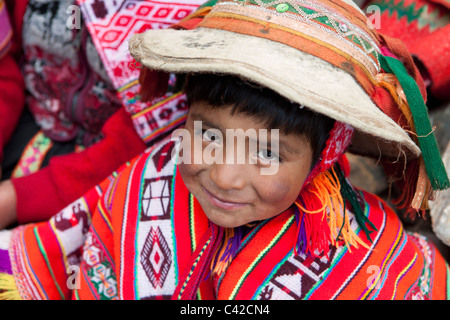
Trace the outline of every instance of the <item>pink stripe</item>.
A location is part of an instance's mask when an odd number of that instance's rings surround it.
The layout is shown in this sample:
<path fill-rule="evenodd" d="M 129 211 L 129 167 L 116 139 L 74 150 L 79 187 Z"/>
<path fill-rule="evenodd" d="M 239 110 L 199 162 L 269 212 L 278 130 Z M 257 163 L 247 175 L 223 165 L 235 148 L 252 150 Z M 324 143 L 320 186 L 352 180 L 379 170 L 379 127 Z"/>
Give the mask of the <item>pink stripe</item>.
<path fill-rule="evenodd" d="M 390 48 L 385 47 L 381 47 L 380 49 L 383 56 L 386 56 L 394 58 L 398 60 L 400 59 L 392 53 L 389 49 Z"/>

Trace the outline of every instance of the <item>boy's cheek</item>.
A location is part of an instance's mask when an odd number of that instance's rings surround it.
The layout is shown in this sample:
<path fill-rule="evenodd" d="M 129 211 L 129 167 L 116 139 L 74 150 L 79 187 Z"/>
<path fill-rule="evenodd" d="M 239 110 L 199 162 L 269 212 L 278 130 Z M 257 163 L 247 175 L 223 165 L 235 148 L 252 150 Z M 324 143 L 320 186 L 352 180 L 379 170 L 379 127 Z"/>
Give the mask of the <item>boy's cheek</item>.
<path fill-rule="evenodd" d="M 258 184 L 261 186 L 258 193 L 261 200 L 267 205 L 273 208 L 272 211 L 279 213 L 285 210 L 291 206 L 297 198 L 299 194 L 301 189 L 301 185 L 294 181 L 288 179 L 284 180 L 275 180 L 271 180 L 273 181 Z"/>
<path fill-rule="evenodd" d="M 261 200 L 262 198 L 266 202 L 274 203 L 282 201 L 290 192 L 290 188 L 289 183 L 286 182 L 272 181 L 269 183 L 267 182 L 259 184 L 261 185 L 260 191 Z"/>
<path fill-rule="evenodd" d="M 181 176 L 186 186 L 189 190 L 191 192 L 195 191 L 193 190 L 192 190 L 198 182 L 196 178 L 201 170 L 202 172 L 202 165 L 193 164 L 185 163 L 180 163 L 178 166 L 180 173 Z"/>

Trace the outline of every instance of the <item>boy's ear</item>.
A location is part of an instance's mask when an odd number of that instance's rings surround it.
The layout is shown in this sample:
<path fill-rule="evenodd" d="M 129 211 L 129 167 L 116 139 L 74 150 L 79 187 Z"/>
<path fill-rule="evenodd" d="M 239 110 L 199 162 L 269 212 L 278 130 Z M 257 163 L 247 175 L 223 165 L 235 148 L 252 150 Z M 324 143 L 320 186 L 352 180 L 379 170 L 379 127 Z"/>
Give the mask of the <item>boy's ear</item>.
<path fill-rule="evenodd" d="M 163 96 L 168 90 L 169 80 L 170 74 L 165 72 L 152 70 L 144 67 L 141 70 L 139 77 L 139 82 L 141 86 L 140 91 L 141 101 L 144 102 L 150 101 L 157 97 Z"/>

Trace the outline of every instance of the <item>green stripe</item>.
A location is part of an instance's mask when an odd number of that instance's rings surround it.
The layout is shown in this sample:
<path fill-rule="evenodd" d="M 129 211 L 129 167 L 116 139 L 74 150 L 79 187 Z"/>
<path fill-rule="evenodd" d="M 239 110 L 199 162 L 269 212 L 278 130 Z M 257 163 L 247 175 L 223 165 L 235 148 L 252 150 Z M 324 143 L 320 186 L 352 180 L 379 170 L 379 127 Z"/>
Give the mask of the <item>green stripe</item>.
<path fill-rule="evenodd" d="M 179 277 L 178 262 L 176 258 L 177 256 L 177 243 L 175 235 L 174 216 L 175 191 L 176 179 L 177 167 L 178 157 L 179 155 L 177 151 L 175 158 L 174 160 L 173 158 L 174 166 L 173 175 L 171 188 L 170 207 L 170 215 L 171 223 L 172 235 L 173 251 L 173 255 L 175 282 L 175 286 L 177 286 Z"/>
<path fill-rule="evenodd" d="M 295 216 L 293 215 L 292 215 L 275 237 L 269 244 L 258 256 L 247 269 L 241 277 L 238 282 L 230 296 L 229 299 L 230 300 L 234 299 L 243 283 L 257 264 L 261 261 L 270 250 L 280 239 L 283 235 L 286 230 L 293 224 L 295 220 Z"/>
<path fill-rule="evenodd" d="M 208 1 L 202 5 L 198 7 L 198 9 L 197 10 L 208 7 L 211 7 L 215 5 L 218 1 L 219 0 L 211 0 L 209 1 Z"/>
<path fill-rule="evenodd" d="M 305 300 L 309 299 L 309 298 L 319 286 L 321 286 L 323 282 L 333 270 L 338 263 L 339 263 L 343 256 L 347 253 L 349 247 L 345 246 L 341 246 L 342 249 L 336 257 L 334 257 L 332 262 L 326 272 L 322 275 L 322 280 L 315 283 L 314 285 L 305 296 Z M 369 217 L 370 207 L 366 200 L 364 201 L 367 205 L 365 207 L 364 212 L 365 216 Z M 356 230 L 355 229 L 355 233 L 358 237 L 362 229 L 362 228 L 358 226 Z M 335 249 L 338 250 L 338 248 Z"/>
<path fill-rule="evenodd" d="M 338 256 L 333 259 L 333 262 L 323 275 L 321 281 L 317 281 L 305 296 L 303 299 L 308 300 L 313 293 L 317 290 L 317 288 L 323 284 L 323 282 L 333 270 L 334 268 L 340 261 L 344 255 L 348 250 L 347 246 L 343 246 L 341 251 L 338 255 Z"/>
<path fill-rule="evenodd" d="M 34 227 L 33 231 L 37 241 L 38 245 L 38 246 L 45 261 L 48 269 L 54 282 L 57 289 L 60 295 L 62 300 L 65 300 L 65 297 L 63 293 L 56 280 L 54 273 L 52 269 L 44 247 L 39 235 L 37 231 L 37 227 Z"/>
<path fill-rule="evenodd" d="M 446 300 L 450 300 L 450 272 L 448 264 L 446 267 L 446 273 L 447 285 L 446 296 Z"/>
<path fill-rule="evenodd" d="M 136 234 L 135 238 L 134 243 L 135 248 L 138 248 L 138 236 L 140 228 L 140 223 L 142 212 L 142 198 L 145 191 L 144 189 L 145 183 L 145 179 L 144 179 L 147 167 L 149 162 L 153 157 L 157 147 L 153 147 L 149 153 L 149 155 L 146 160 L 145 164 L 141 173 L 139 192 L 138 209 L 137 207 L 138 212 L 138 216 L 136 220 Z M 139 255 L 135 253 L 135 260 L 134 273 L 136 276 L 134 282 L 134 294 L 136 299 L 139 299 L 138 276 L 137 278 L 139 262 L 138 264 Z M 131 170 L 133 174 L 138 162 L 136 162 Z M 117 181 L 113 182 L 117 184 Z M 108 254 L 110 257 L 109 251 Z"/>
<path fill-rule="evenodd" d="M 281 260 L 269 275 L 263 283 L 258 289 L 254 295 L 253 294 L 252 300 L 256 300 L 258 296 L 262 295 L 261 294 L 261 292 L 268 284 L 273 278 L 274 276 L 278 271 L 293 254 L 294 249 L 291 249 L 287 255 Z"/>
<path fill-rule="evenodd" d="M 75 300 L 80 300 L 79 293 L 78 294 L 78 289 L 76 288 L 75 287 L 74 292 Z"/>
<path fill-rule="evenodd" d="M 191 268 L 190 272 L 183 285 L 178 296 L 178 300 L 180 300 L 183 293 L 188 284 L 191 277 L 195 270 L 198 263 L 202 257 L 209 244 L 211 241 L 211 239 L 208 239 L 208 240 L 203 247 L 198 256 L 194 262 Z"/>

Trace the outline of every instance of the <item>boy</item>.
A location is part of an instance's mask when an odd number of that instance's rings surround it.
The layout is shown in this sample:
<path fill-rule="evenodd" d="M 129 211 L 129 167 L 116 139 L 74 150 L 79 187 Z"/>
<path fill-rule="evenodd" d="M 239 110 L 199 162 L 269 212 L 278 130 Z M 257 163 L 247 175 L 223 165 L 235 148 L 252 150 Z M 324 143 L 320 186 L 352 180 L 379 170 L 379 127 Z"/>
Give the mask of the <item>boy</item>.
<path fill-rule="evenodd" d="M 206 6 L 171 30 L 149 32 L 132 37 L 130 48 L 134 57 L 151 70 L 186 74 L 186 92 L 190 106 L 185 128 L 153 147 L 46 223 L 19 227 L 11 232 L 0 234 L 3 273 L 0 277 L 3 298 L 157 299 L 448 299 L 449 269 L 439 253 L 424 237 L 405 233 L 395 213 L 380 198 L 352 188 L 346 177 L 349 169 L 343 153 L 349 147 L 352 151 L 395 159 L 400 155 L 419 166 L 419 176 L 409 176 L 407 182 L 413 184 L 412 208 L 423 209 L 429 196 L 428 185 L 438 190 L 449 186 L 440 158 L 434 163 L 428 156 L 435 156 L 432 141 L 421 139 L 420 128 L 412 125 L 407 102 L 412 94 L 416 99 L 420 89 L 397 63 L 387 43 L 393 43 L 368 29 L 363 15 L 353 4 L 339 1 L 219 1 L 212 6 Z M 421 148 L 407 135 L 406 130 L 417 134 Z M 398 100 L 403 91 L 403 87 L 407 100 Z M 272 166 L 268 175 L 261 172 Z M 242 154 L 245 161 L 235 160 Z"/>

